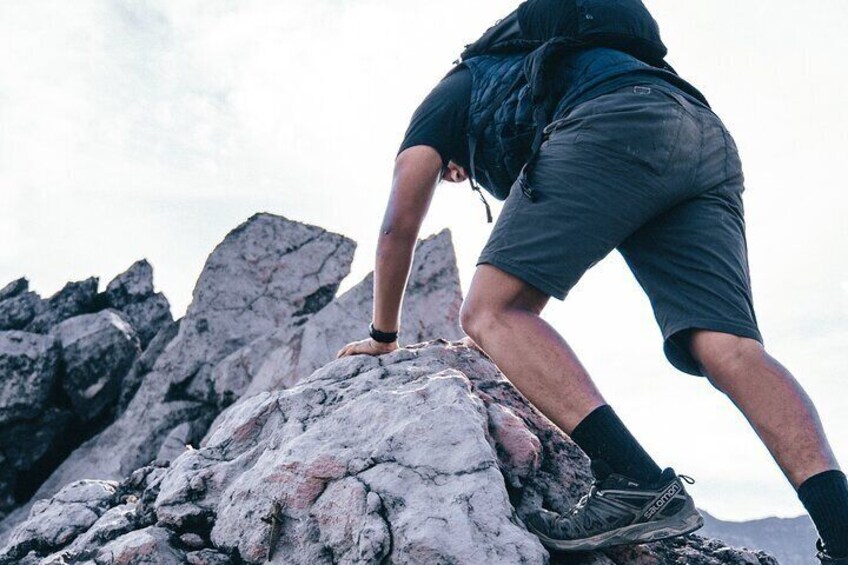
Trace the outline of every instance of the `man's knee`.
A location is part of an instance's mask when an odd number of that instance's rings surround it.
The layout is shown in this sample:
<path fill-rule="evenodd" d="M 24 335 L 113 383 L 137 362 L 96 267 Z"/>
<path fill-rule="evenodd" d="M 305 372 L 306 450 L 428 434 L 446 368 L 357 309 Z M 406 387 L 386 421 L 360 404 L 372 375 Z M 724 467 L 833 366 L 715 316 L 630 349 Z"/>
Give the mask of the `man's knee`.
<path fill-rule="evenodd" d="M 692 355 L 701 367 L 705 375 L 716 388 L 725 392 L 734 380 L 749 373 L 755 366 L 766 359 L 766 354 L 761 343 L 754 339 L 721 332 L 705 330 L 694 330 L 691 335 L 689 347 Z"/>
<path fill-rule="evenodd" d="M 464 332 L 475 341 L 481 342 L 483 334 L 486 333 L 486 329 L 493 325 L 497 316 L 495 309 L 491 304 L 487 305 L 482 301 L 470 299 L 464 300 L 460 309 L 460 324 Z"/>

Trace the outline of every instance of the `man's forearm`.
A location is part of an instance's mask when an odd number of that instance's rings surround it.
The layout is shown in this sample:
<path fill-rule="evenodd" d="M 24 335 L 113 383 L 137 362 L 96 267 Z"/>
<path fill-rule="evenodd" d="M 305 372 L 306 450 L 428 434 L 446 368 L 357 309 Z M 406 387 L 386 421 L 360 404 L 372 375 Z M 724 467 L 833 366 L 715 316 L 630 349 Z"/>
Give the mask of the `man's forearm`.
<path fill-rule="evenodd" d="M 378 238 L 374 279 L 374 301 L 373 322 L 378 331 L 393 332 L 399 330 L 402 301 L 411 265 L 418 233 L 430 203 L 441 169 L 441 159 L 436 151 L 427 146 L 414 146 L 402 152 L 396 160 L 392 191 Z"/>
<path fill-rule="evenodd" d="M 401 305 L 412 260 L 417 234 L 403 234 L 390 232 L 388 233 L 381 232 L 378 242 L 375 268 L 374 287 L 374 302 L 373 323 L 380 331 L 391 332 L 399 330 Z"/>

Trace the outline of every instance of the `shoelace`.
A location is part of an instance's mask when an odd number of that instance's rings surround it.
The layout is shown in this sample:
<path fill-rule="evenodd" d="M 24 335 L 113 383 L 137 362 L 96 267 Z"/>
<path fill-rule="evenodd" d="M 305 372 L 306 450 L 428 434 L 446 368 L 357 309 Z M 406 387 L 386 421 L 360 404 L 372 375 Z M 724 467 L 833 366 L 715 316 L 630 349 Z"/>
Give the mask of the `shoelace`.
<path fill-rule="evenodd" d="M 572 514 L 575 515 L 588 504 L 589 500 L 595 496 L 603 497 L 603 491 L 599 490 L 600 481 L 596 480 L 592 484 L 587 494 L 583 495 L 575 505 Z M 690 485 L 695 484 L 695 480 L 689 476 L 680 474 L 676 476 Z"/>

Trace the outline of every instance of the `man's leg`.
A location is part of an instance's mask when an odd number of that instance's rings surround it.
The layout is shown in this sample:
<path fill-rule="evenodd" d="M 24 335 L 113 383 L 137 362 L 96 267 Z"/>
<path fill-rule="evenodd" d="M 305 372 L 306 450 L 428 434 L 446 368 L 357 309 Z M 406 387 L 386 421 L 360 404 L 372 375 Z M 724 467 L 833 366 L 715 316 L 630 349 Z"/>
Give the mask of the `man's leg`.
<path fill-rule="evenodd" d="M 811 400 L 790 372 L 767 353 L 758 341 L 721 332 L 694 330 L 690 342 L 690 351 L 712 384 L 731 399 L 749 421 L 805 504 L 818 528 L 827 549 L 835 556 L 848 556 L 848 487 L 826 437 L 816 410 Z"/>
<path fill-rule="evenodd" d="M 589 376 L 565 341 L 540 315 L 549 297 L 520 279 L 491 265 L 481 263 L 478 267 L 461 311 L 462 329 L 488 354 L 522 394 L 552 421 L 569 434 L 592 460 L 597 483 L 582 505 L 563 515 L 542 509 L 526 517 L 528 527 L 549 547 L 562 550 L 585 551 L 627 543 L 640 543 L 684 534 L 699 528 L 703 522 L 681 482 L 671 469 L 661 471 L 604 401 Z"/>
<path fill-rule="evenodd" d="M 468 295 L 462 305 L 461 322 L 464 331 L 484 350 L 525 397 L 563 431 L 570 434 L 581 420 L 605 402 L 587 372 L 563 338 L 540 315 L 549 297 L 520 279 L 491 265 L 484 264 L 477 267 Z"/>
<path fill-rule="evenodd" d="M 587 372 L 566 342 L 540 315 L 549 297 L 522 280 L 491 265 L 483 264 L 477 268 L 461 312 L 462 328 L 493 360 L 515 386 L 531 403 L 574 440 L 592 460 L 603 460 L 614 472 L 646 482 L 654 482 L 662 471 L 634 438 L 606 403 Z"/>

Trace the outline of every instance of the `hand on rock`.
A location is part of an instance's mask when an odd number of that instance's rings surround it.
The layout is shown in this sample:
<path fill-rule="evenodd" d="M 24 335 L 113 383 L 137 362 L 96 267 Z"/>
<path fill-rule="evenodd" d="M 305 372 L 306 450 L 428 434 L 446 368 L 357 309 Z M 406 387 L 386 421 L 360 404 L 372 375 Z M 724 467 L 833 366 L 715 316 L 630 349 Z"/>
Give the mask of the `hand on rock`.
<path fill-rule="evenodd" d="M 483 351 L 476 342 L 474 342 L 472 338 L 468 336 L 466 336 L 458 341 L 465 346 L 478 351 L 483 353 Z"/>
<path fill-rule="evenodd" d="M 349 343 L 338 352 L 336 358 L 340 358 L 345 356 L 361 354 L 365 354 L 377 356 L 393 352 L 399 348 L 397 341 L 390 343 L 384 343 L 378 342 L 369 337 L 363 340 Z"/>

